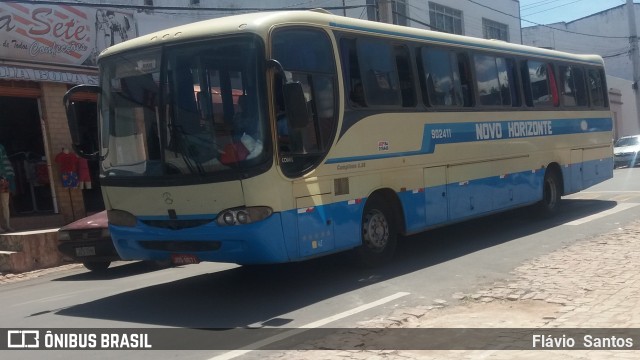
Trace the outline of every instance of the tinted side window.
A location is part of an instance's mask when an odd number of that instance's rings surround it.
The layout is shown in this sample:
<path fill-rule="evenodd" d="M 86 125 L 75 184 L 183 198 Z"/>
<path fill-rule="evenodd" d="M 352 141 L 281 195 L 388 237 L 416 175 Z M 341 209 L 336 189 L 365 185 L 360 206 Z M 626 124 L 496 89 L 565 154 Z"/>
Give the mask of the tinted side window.
<path fill-rule="evenodd" d="M 358 58 L 364 91 L 366 101 L 368 105 L 400 105 L 401 98 L 398 74 L 395 63 L 395 59 L 393 47 L 385 42 L 368 39 L 359 39 L 357 42 Z"/>
<path fill-rule="evenodd" d="M 502 103 L 500 91 L 500 86 L 496 64 L 496 57 L 485 55 L 474 55 L 474 65 L 476 73 L 476 81 L 478 92 L 479 103 L 482 105 L 501 105 Z"/>
<path fill-rule="evenodd" d="M 529 91 L 531 103 L 532 106 L 552 106 L 556 103 L 552 93 L 551 78 L 552 74 L 549 73 L 551 67 L 546 63 L 538 61 L 527 61 L 526 63 L 526 75 L 528 79 Z"/>
<path fill-rule="evenodd" d="M 509 59 L 487 55 L 474 55 L 474 64 L 476 72 L 479 100 L 481 105 L 506 106 L 511 106 L 515 98 L 517 106 L 517 92 L 515 88 L 516 84 L 513 61 Z"/>
<path fill-rule="evenodd" d="M 340 43 L 340 50 L 343 70 L 343 74 L 348 93 L 349 104 L 353 107 L 358 108 L 367 106 L 364 95 L 364 90 L 361 77 L 355 39 L 343 38 Z"/>
<path fill-rule="evenodd" d="M 590 97 L 591 101 L 591 106 L 602 107 L 607 106 L 605 87 L 602 72 L 596 69 L 587 69 L 587 84 Z"/>
<path fill-rule="evenodd" d="M 409 50 L 406 46 L 394 46 L 396 64 L 398 71 L 402 101 L 402 107 L 414 107 L 416 104 L 416 95 L 414 83 L 413 69 Z"/>
<path fill-rule="evenodd" d="M 287 31 L 286 36 L 282 33 L 273 44 L 273 54 L 274 58 L 278 59 L 284 68 L 290 71 L 314 71 L 326 73 L 330 73 L 334 72 L 333 50 L 330 43 L 324 34 L 321 32 L 309 29 L 300 29 L 293 31 Z"/>
<path fill-rule="evenodd" d="M 421 83 L 423 87 L 423 94 L 425 103 L 431 106 L 463 106 L 462 88 L 458 68 L 458 60 L 455 54 L 443 49 L 429 48 L 422 48 L 420 52 Z"/>
<path fill-rule="evenodd" d="M 586 106 L 588 102 L 585 90 L 585 84 L 583 72 L 580 67 L 572 66 L 559 66 L 560 84 L 560 94 L 564 105 L 572 107 L 575 106 Z"/>

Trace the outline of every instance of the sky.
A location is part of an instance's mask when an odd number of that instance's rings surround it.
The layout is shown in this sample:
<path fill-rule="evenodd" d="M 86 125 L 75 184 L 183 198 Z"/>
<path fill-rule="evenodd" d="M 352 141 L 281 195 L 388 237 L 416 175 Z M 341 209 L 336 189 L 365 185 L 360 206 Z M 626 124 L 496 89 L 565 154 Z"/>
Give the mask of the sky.
<path fill-rule="evenodd" d="M 564 21 L 569 22 L 589 15 L 621 5 L 626 3 L 626 0 L 519 0 L 521 9 L 522 27 L 526 27 L 536 25 L 523 20 L 528 20 L 540 24 L 547 24 Z"/>

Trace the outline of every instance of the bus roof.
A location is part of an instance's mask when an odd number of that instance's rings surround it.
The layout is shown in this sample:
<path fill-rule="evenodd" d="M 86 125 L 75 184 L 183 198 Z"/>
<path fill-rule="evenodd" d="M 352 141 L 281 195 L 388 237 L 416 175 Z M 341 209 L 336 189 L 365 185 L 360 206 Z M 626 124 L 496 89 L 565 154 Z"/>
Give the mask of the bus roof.
<path fill-rule="evenodd" d="M 559 60 L 580 62 L 603 66 L 603 59 L 597 55 L 581 55 L 511 43 L 498 40 L 490 40 L 383 23 L 345 17 L 329 13 L 323 10 L 294 10 L 290 11 L 262 12 L 229 16 L 196 22 L 147 34 L 113 46 L 108 48 L 101 53 L 100 58 L 135 48 L 153 46 L 208 38 L 213 36 L 243 33 L 249 32 L 265 36 L 273 26 L 285 24 L 292 25 L 318 25 L 348 32 L 353 32 L 437 44 L 492 51 L 506 52 L 515 55 L 543 57 Z"/>

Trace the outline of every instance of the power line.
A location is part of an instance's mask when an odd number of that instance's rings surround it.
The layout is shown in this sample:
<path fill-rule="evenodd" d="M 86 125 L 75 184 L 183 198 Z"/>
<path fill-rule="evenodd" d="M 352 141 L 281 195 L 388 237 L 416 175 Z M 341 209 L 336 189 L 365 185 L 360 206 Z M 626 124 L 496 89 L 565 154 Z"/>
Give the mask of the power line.
<path fill-rule="evenodd" d="M 551 8 L 549 8 L 535 12 L 526 14 L 525 16 L 529 16 L 532 15 L 549 11 L 553 9 L 554 9 L 568 5 L 578 2 L 583 1 L 581 0 L 576 0 L 574 1 L 556 6 Z"/>
<path fill-rule="evenodd" d="M 629 51 L 624 51 L 626 52 L 621 52 L 616 54 L 604 56 L 602 56 L 603 60 L 605 58 L 611 58 L 623 55 L 628 55 L 629 53 Z"/>
<path fill-rule="evenodd" d="M 426 23 L 407 16 L 404 14 L 394 11 L 392 11 L 393 14 L 399 16 L 406 18 L 408 20 L 415 22 L 424 26 L 428 27 L 429 29 L 438 30 L 437 28 L 431 25 Z"/>
<path fill-rule="evenodd" d="M 521 10 L 530 10 L 530 9 L 542 6 L 548 5 L 555 2 L 562 1 L 564 0 L 542 0 L 544 1 L 540 1 L 529 4 L 530 5 L 525 5 L 521 7 Z"/>
<path fill-rule="evenodd" d="M 537 25 L 562 32 L 570 33 L 585 36 L 596 37 L 600 38 L 623 39 L 628 39 L 628 36 L 623 37 L 621 36 L 609 36 L 590 34 L 583 33 L 567 30 L 552 27 L 547 25 L 541 24 L 528 20 L 522 18 L 493 8 L 482 4 L 472 0 L 466 0 L 479 6 L 483 7 L 502 14 L 515 18 L 521 21 L 523 21 Z"/>

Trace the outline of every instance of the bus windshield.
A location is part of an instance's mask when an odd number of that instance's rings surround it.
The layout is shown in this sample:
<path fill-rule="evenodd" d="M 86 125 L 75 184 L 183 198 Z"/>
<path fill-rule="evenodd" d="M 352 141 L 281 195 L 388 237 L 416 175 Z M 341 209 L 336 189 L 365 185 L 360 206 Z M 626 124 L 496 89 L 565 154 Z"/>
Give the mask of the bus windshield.
<path fill-rule="evenodd" d="M 244 170 L 267 160 L 265 141 L 267 137 L 266 115 L 260 100 L 265 86 L 258 75 L 262 46 L 253 36 L 241 36 L 160 48 L 147 49 L 118 54 L 104 59 L 100 63 L 102 92 L 100 102 L 102 130 L 101 144 L 103 173 L 105 177 L 132 176 L 180 176 L 212 174 L 228 171 Z"/>

